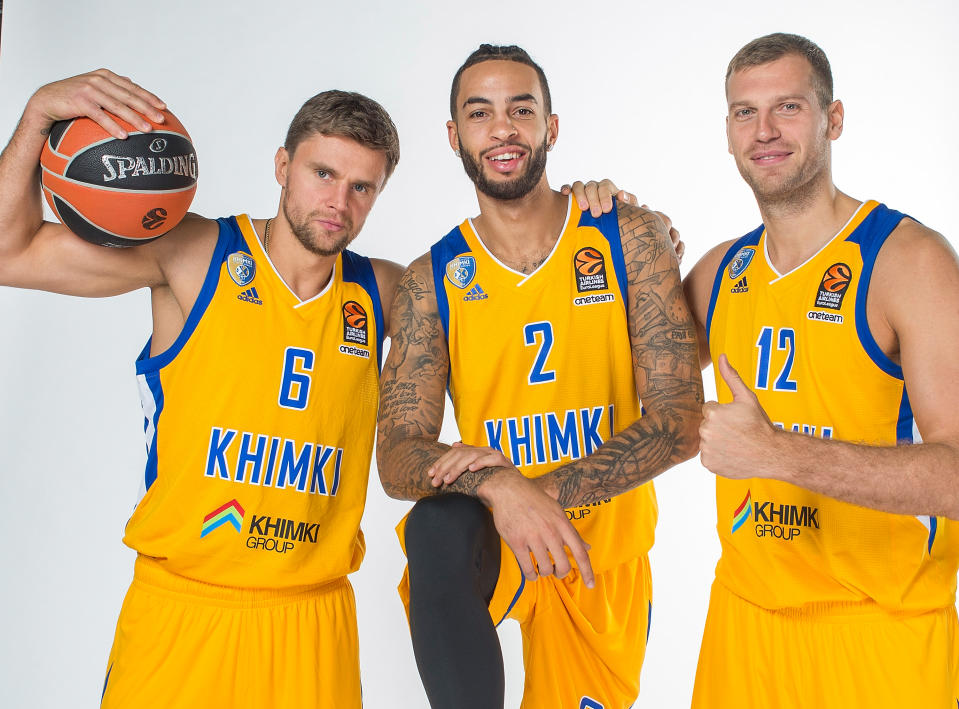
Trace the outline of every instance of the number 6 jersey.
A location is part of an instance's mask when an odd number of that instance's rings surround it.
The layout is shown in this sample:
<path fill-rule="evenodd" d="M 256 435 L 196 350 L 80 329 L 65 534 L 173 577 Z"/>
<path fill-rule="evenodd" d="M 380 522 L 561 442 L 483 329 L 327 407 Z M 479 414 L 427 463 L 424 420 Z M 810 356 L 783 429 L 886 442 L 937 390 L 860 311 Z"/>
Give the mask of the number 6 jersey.
<path fill-rule="evenodd" d="M 329 284 L 311 300 L 300 301 L 275 271 L 246 215 L 219 220 L 219 236 L 204 284 L 179 337 L 167 351 L 151 357 L 149 342 L 136 364 L 144 416 L 148 457 L 144 480 L 145 492 L 127 525 L 125 543 L 142 554 L 160 560 L 168 571 L 212 584 L 256 588 L 279 588 L 322 583 L 357 569 L 366 549 L 359 525 L 364 506 L 375 425 L 382 328 L 381 304 L 370 261 L 347 251 L 337 258 Z"/>
<path fill-rule="evenodd" d="M 464 443 L 500 449 L 526 477 L 537 477 L 563 464 L 590 454 L 610 437 L 640 417 L 626 318 L 626 274 L 616 211 L 594 219 L 571 202 L 565 226 L 548 259 L 530 274 L 519 273 L 502 263 L 485 247 L 468 219 L 431 248 L 435 292 L 448 343 L 450 362 L 450 393 L 460 434 Z M 589 545 L 593 569 L 600 571 L 645 554 L 652 544 L 657 511 L 652 482 L 614 498 L 565 511 Z"/>
<path fill-rule="evenodd" d="M 758 398 L 770 419 L 778 426 L 802 434 L 871 445 L 889 446 L 919 442 L 901 368 L 881 351 L 870 332 L 866 317 L 866 299 L 877 253 L 904 215 L 872 201 L 862 204 L 842 230 L 810 259 L 789 273 L 779 274 L 768 261 L 763 226 L 741 238 L 728 250 L 715 277 L 706 323 L 713 364 L 723 352 Z M 723 548 L 716 579 L 738 595 L 765 608 L 797 607 L 816 602 L 873 601 L 888 610 L 921 611 L 954 604 L 959 543 L 957 524 L 944 518 L 890 514 L 850 504 L 787 483 L 761 478 L 734 480 L 717 477 L 718 531 Z M 726 403 L 732 399 L 715 366 L 719 402 Z M 815 465 L 831 466 L 829 458 L 813 461 Z"/>

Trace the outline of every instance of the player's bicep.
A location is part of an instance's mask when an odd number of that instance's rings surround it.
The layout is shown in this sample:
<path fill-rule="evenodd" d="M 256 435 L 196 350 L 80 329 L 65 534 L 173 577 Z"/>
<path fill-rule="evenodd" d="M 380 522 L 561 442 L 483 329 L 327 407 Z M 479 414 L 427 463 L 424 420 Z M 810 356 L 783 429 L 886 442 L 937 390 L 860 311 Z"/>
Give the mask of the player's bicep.
<path fill-rule="evenodd" d="M 698 344 L 695 321 L 686 303 L 676 257 L 665 227 L 655 214 L 634 208 L 631 214 L 620 215 L 620 223 L 628 280 L 628 298 L 627 317 L 638 393 L 647 409 L 661 399 L 702 399 Z"/>
<path fill-rule="evenodd" d="M 0 280 L 4 285 L 41 290 L 77 296 L 98 297 L 115 295 L 143 287 L 153 286 L 163 282 L 163 273 L 154 249 L 149 245 L 123 249 L 103 247 L 85 241 L 60 224 L 44 222 L 29 243 L 15 253 L 7 253 L 0 262 Z"/>
<path fill-rule="evenodd" d="M 955 356 L 959 348 L 959 261 L 948 243 L 938 234 L 925 230 L 921 240 L 896 244 L 900 252 L 881 253 L 876 270 L 873 281 L 883 289 L 880 297 L 884 313 L 896 334 L 905 383 L 917 425 L 924 441 L 938 441 L 959 445 L 959 419 L 955 415 L 955 403 L 959 398 L 959 359 Z M 905 270 L 912 273 L 913 277 L 894 274 Z"/>

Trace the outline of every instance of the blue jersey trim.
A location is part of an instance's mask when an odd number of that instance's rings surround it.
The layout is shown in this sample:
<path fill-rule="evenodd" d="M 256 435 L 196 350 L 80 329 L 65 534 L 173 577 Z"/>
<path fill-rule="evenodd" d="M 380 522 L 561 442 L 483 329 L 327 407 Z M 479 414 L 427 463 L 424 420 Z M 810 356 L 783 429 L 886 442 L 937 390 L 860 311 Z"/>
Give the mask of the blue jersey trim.
<path fill-rule="evenodd" d="M 937 532 L 938 522 L 936 516 L 930 516 L 929 519 L 930 525 L 927 549 L 928 553 L 931 554 L 932 549 Z"/>
<path fill-rule="evenodd" d="M 711 323 L 723 275 L 727 267 L 739 250 L 746 246 L 757 246 L 765 227 L 761 224 L 758 228 L 740 238 L 731 245 L 721 261 L 715 276 L 708 306 L 705 330 L 708 344 L 710 337 Z"/>
<path fill-rule="evenodd" d="M 161 415 L 164 405 L 164 397 L 159 372 L 144 372 L 144 377 L 151 392 L 155 406 L 152 421 L 144 417 L 144 432 L 146 432 L 151 421 L 153 426 L 153 437 L 149 443 L 147 460 L 144 473 L 144 481 L 145 489 L 148 490 L 156 480 L 158 473 L 158 458 L 157 447 L 159 436 L 158 429 Z"/>
<path fill-rule="evenodd" d="M 902 368 L 888 357 L 878 346 L 868 325 L 866 306 L 869 286 L 877 255 L 888 236 L 906 215 L 888 208 L 880 203 L 845 240 L 859 245 L 863 264 L 857 294 L 855 307 L 856 327 L 859 339 L 866 353 L 881 370 L 893 377 L 903 379 Z"/>
<path fill-rule="evenodd" d="M 105 693 L 111 672 L 112 672 L 112 662 L 106 674 L 101 694 L 101 707 L 105 694 Z"/>
<path fill-rule="evenodd" d="M 628 311 L 627 277 L 616 203 L 614 199 L 614 205 L 612 210 L 597 217 L 593 217 L 589 211 L 582 212 L 577 226 L 592 226 L 599 230 L 609 243 L 613 264 L 623 301 L 624 306 Z"/>
<path fill-rule="evenodd" d="M 430 248 L 434 286 L 439 315 L 447 337 L 449 341 L 449 304 L 445 284 L 446 265 L 454 257 L 471 251 L 458 225 Z"/>
<path fill-rule="evenodd" d="M 385 335 L 382 305 L 374 270 L 369 259 L 348 250 L 344 250 L 342 259 L 343 267 L 343 281 L 359 284 L 367 293 L 372 300 L 377 338 L 377 357 L 378 369 L 382 368 L 382 355 L 383 343 Z"/>
<path fill-rule="evenodd" d="M 915 442 L 913 434 L 914 416 L 911 406 L 906 388 L 903 387 L 896 432 L 896 439 L 899 444 L 911 444 Z"/>
<path fill-rule="evenodd" d="M 526 578 L 520 566 L 520 584 L 503 616 L 495 625 L 497 627 L 507 618 L 521 596 L 525 587 Z M 517 566 L 519 566 L 518 560 L 516 560 Z"/>
<path fill-rule="evenodd" d="M 220 269 L 228 253 L 241 249 L 249 252 L 249 248 L 234 217 L 216 219 L 219 225 L 219 235 L 207 273 L 201 290 L 180 333 L 174 342 L 166 351 L 153 357 L 149 357 L 152 336 L 136 361 L 136 374 L 142 374 L 158 370 L 170 363 L 183 348 L 198 325 L 215 293 L 220 275 Z"/>

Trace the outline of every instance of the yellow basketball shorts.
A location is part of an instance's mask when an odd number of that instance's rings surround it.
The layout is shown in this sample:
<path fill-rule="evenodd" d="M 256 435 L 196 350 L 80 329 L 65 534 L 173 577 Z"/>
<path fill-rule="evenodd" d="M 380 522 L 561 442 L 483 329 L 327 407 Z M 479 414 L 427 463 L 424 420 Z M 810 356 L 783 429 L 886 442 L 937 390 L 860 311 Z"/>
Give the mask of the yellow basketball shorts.
<path fill-rule="evenodd" d="M 359 709 L 361 704 L 357 631 L 353 590 L 345 577 L 324 585 L 277 591 L 228 588 L 208 585 L 170 574 L 155 561 L 141 556 L 136 561 L 134 579 L 124 600 L 107 669 L 101 706 L 110 709 L 149 707 L 260 709 L 267 707 L 329 707 Z"/>
<path fill-rule="evenodd" d="M 888 613 L 872 602 L 815 604 L 801 609 L 768 610 L 747 602 L 716 581 L 712 590 L 693 694 L 692 709 L 848 709 L 852 708 L 887 709 L 913 707 L 956 709 L 959 684 L 959 648 L 957 644 L 957 614 L 954 606 L 920 614 Z"/>
<path fill-rule="evenodd" d="M 496 626 L 508 618 L 520 622 L 523 641 L 525 681 L 522 709 L 629 709 L 637 697 L 651 614 L 651 577 L 648 558 L 644 555 L 595 575 L 595 588 L 587 589 L 575 567 L 563 580 L 550 576 L 527 582 L 511 549 L 501 539 L 501 558 L 499 576 L 489 607 L 491 618 Z M 405 572 L 398 590 L 405 606 L 409 605 L 408 572 Z M 402 522 L 397 530 L 402 541 L 404 527 Z"/>

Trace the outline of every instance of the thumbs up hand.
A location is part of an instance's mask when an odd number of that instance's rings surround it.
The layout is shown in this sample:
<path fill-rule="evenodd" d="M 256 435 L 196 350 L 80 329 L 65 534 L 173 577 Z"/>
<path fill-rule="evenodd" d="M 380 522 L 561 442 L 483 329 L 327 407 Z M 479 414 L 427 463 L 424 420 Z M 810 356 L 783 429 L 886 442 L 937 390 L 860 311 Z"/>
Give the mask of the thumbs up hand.
<path fill-rule="evenodd" d="M 764 476 L 763 471 L 770 467 L 776 430 L 762 408 L 756 396 L 745 384 L 738 373 L 729 363 L 725 354 L 721 354 L 718 363 L 719 373 L 733 394 L 733 401 L 729 403 L 708 402 L 703 405 L 703 419 L 699 430 L 701 441 L 701 461 L 704 467 L 716 474 L 735 479 Z"/>

